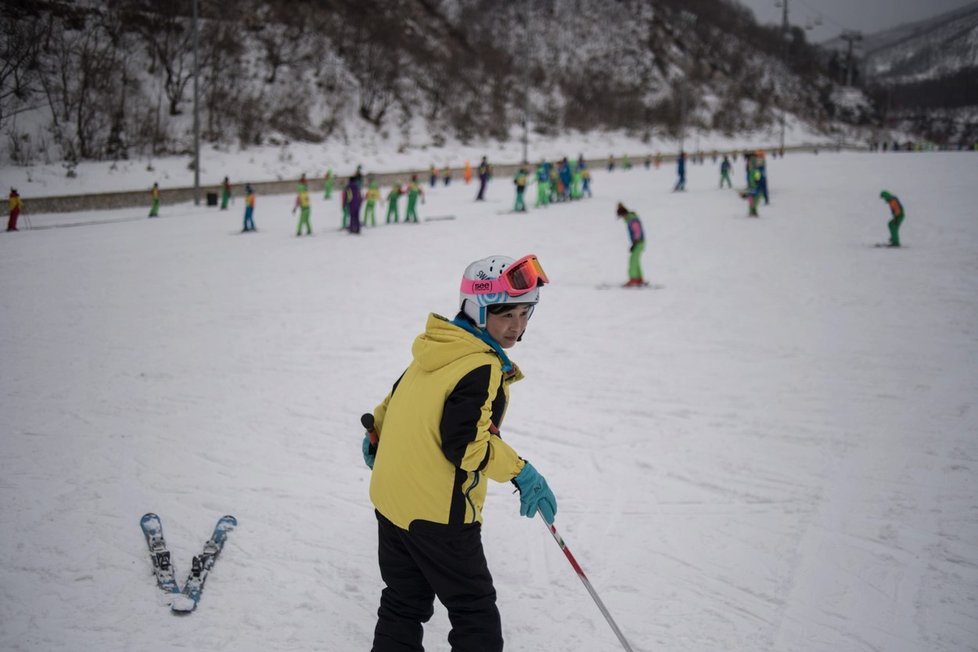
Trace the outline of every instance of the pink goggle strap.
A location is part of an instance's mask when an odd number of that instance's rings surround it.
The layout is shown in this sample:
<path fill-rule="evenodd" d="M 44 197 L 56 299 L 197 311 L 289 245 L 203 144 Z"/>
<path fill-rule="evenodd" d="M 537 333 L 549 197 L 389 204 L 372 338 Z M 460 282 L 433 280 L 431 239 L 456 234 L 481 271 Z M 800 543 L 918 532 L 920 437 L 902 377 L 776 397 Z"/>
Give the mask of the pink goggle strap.
<path fill-rule="evenodd" d="M 480 279 L 473 280 L 465 279 L 462 280 L 460 289 L 463 293 L 480 295 L 483 294 L 491 294 L 505 292 L 509 291 L 509 286 L 507 282 L 501 278 L 484 280 Z"/>

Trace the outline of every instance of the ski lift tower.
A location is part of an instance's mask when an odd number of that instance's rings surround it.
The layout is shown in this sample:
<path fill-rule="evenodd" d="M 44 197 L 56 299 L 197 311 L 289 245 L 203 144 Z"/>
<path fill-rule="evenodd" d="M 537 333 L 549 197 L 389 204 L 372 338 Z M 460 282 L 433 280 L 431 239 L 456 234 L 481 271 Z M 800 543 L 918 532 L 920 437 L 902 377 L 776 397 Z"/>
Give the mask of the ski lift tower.
<path fill-rule="evenodd" d="M 783 62 L 787 67 L 788 53 L 788 46 L 789 24 L 788 15 L 789 11 L 788 4 L 788 0 L 775 0 L 775 6 L 783 8 L 782 15 L 782 58 Z M 782 105 L 780 120 L 780 136 L 779 153 L 783 154 L 785 145 L 786 117 L 786 108 Z"/>
<path fill-rule="evenodd" d="M 525 166 L 529 164 L 528 157 L 529 92 L 530 88 L 529 79 L 529 70 L 530 66 L 529 59 L 529 28 L 525 18 L 523 22 L 524 35 L 520 49 L 520 63 L 523 72 L 521 119 L 522 127 L 522 162 Z"/>
<path fill-rule="evenodd" d="M 847 87 L 852 85 L 852 74 L 854 61 L 853 57 L 854 43 L 862 41 L 863 37 L 861 32 L 853 30 L 845 30 L 842 34 L 840 38 L 847 42 L 846 85 Z"/>
<path fill-rule="evenodd" d="M 682 66 L 682 78 L 680 84 L 680 99 L 679 152 L 684 151 L 684 145 L 686 130 L 687 96 L 688 90 L 689 64 L 684 62 Z M 684 50 L 688 47 L 690 39 L 689 37 L 697 20 L 697 16 L 690 12 L 683 10 L 680 14 L 682 46 Z"/>
<path fill-rule="evenodd" d="M 200 139 L 199 116 L 199 62 L 198 58 L 199 42 L 198 15 L 198 0 L 193 0 L 192 4 L 193 38 L 193 92 L 194 96 L 193 107 L 194 157 L 194 205 L 199 207 L 200 201 Z"/>

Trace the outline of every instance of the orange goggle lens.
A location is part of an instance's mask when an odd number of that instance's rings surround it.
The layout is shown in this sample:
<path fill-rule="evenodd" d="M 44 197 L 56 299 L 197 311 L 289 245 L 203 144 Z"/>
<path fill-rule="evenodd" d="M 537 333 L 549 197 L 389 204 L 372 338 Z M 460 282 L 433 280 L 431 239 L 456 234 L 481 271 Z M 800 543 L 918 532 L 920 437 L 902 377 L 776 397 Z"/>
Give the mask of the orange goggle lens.
<path fill-rule="evenodd" d="M 517 296 L 525 293 L 541 285 L 548 284 L 549 280 L 539 261 L 535 255 L 528 255 L 508 266 L 502 275 L 510 289 L 510 294 Z"/>

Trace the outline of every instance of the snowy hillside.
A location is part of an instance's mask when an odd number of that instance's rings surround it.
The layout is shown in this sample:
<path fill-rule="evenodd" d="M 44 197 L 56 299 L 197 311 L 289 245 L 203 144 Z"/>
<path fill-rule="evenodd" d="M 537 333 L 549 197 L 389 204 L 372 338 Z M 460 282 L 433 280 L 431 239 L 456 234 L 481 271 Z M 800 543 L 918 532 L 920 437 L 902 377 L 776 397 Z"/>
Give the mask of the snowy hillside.
<path fill-rule="evenodd" d="M 604 3 L 554 0 L 543 3 L 504 4 L 475 0 L 393 0 L 364 7 L 357 3 L 318 3 L 311 0 L 248 0 L 234 13 L 215 0 L 201 0 L 199 22 L 199 126 L 202 142 L 224 148 L 301 143 L 348 147 L 367 132 L 392 152 L 450 141 L 511 140 L 521 137 L 524 121 L 534 133 L 549 137 L 578 132 L 622 131 L 648 142 L 655 138 L 677 139 L 683 129 L 730 137 L 776 125 L 785 111 L 807 131 L 835 134 L 840 122 L 863 125 L 871 118 L 868 107 L 854 114 L 832 103 L 834 86 L 799 28 L 785 41 L 779 30 L 757 25 L 749 11 L 732 1 L 619 0 L 612 11 Z M 14 3 L 0 6 L 0 17 L 12 28 L 0 34 L 0 45 L 9 55 L 5 74 L 0 77 L 0 163 L 81 165 L 88 161 L 123 161 L 193 151 L 193 34 L 189 3 L 80 0 L 72 3 L 53 1 L 34 7 Z"/>
<path fill-rule="evenodd" d="M 878 83 L 903 83 L 914 82 L 946 76 L 968 68 L 978 66 L 978 1 L 972 5 L 933 19 L 898 28 L 870 36 L 862 45 L 864 74 Z"/>
<path fill-rule="evenodd" d="M 409 360 L 409 348 L 429 312 L 453 313 L 461 270 L 472 260 L 492 253 L 538 253 L 551 278 L 523 342 L 511 351 L 528 377 L 515 386 L 502 434 L 549 479 L 559 502 L 557 526 L 635 650 L 685 652 L 961 651 L 976 649 L 978 585 L 978 233 L 973 200 L 978 174 L 975 154 L 819 154 L 769 161 L 772 201 L 751 220 L 737 194 L 717 188 L 716 166 L 689 166 L 689 192 L 672 194 L 673 168 L 594 174 L 594 199 L 511 215 L 512 182 L 497 177 L 485 203 L 475 203 L 473 186 L 428 187 L 420 225 L 379 225 L 356 237 L 340 231 L 336 202 L 314 197 L 311 238 L 295 238 L 291 195 L 258 197 L 256 234 L 239 235 L 241 200 L 227 213 L 188 204 L 165 207 L 160 219 L 146 220 L 142 209 L 74 215 L 75 221 L 131 221 L 0 235 L 0 496 L 0 649 L 21 652 L 211 650 L 367 650 L 381 587 L 376 561 L 376 524 L 367 493 L 369 474 L 361 459 L 359 415 L 379 402 Z M 612 633 L 542 523 L 521 518 L 511 486 L 491 486 L 483 538 L 498 592 L 507 650 L 621 650 Z M 210 577 L 197 613 L 178 619 L 160 604 L 138 520 L 147 510 L 161 514 L 180 581 L 218 516 L 231 512 L 239 521 Z M 613 211 L 619 200 L 640 213 L 648 239 L 644 270 L 659 290 L 597 289 L 626 279 L 627 236 Z M 877 195 L 884 187 L 899 196 L 908 210 L 901 250 L 873 248 L 886 237 L 887 208 Z M 440 605 L 427 629 L 426 650 L 446 652 L 447 618 Z M 37 225 L 64 218 L 34 215 Z"/>

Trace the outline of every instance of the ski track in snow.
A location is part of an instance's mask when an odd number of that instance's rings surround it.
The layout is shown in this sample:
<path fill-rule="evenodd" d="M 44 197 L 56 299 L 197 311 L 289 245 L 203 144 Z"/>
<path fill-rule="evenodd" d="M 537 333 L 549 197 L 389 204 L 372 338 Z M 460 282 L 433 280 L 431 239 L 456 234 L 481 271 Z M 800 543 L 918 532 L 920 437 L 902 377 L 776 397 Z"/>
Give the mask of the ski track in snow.
<path fill-rule="evenodd" d="M 379 402 L 403 369 L 428 312 L 453 313 L 460 269 L 482 255 L 538 253 L 552 280 L 514 357 L 528 377 L 514 387 L 502 435 L 543 472 L 558 496 L 558 529 L 635 650 L 958 652 L 978 649 L 978 439 L 978 231 L 972 199 L 978 176 L 974 153 L 793 155 L 768 162 L 773 201 L 752 220 L 734 192 L 716 190 L 716 165 L 690 165 L 687 193 L 671 193 L 674 169 L 593 172 L 595 198 L 518 215 L 495 213 L 513 199 L 510 180 L 494 179 L 487 202 L 474 202 L 474 184 L 427 189 L 420 215 L 456 215 L 456 220 L 369 227 L 359 239 L 340 232 L 335 202 L 313 196 L 313 238 L 295 238 L 291 195 L 258 197 L 256 237 L 228 238 L 241 216 L 191 205 L 165 206 L 160 218 L 0 236 L 0 392 L 0 650 L 368 650 L 381 586 L 376 563 L 376 530 L 360 448 L 359 415 Z M 618 642 L 551 537 L 539 523 L 521 518 L 509 485 L 491 487 L 483 533 L 509 650 L 616 650 Z M 180 583 L 219 515 L 239 518 L 192 616 L 174 619 L 157 594 L 138 521 L 147 510 L 160 514 Z M 657 292 L 599 291 L 626 278 L 627 236 L 613 209 L 619 200 L 640 213 L 649 243 L 642 263 Z M 886 236 L 887 209 L 877 194 L 886 187 L 907 206 L 903 252 L 870 247 Z M 30 217 L 37 225 L 142 216 L 141 209 Z M 426 630 L 426 650 L 448 651 L 446 611 L 439 604 Z"/>

